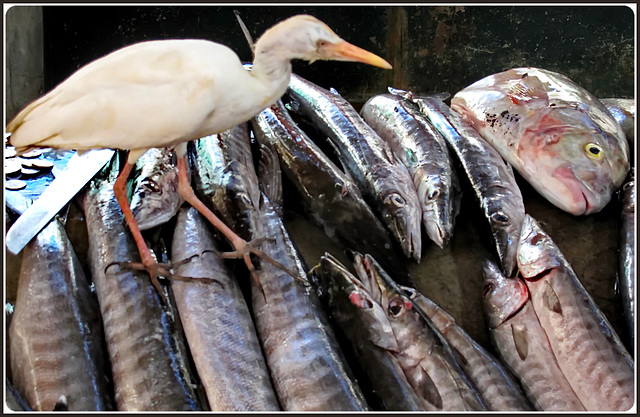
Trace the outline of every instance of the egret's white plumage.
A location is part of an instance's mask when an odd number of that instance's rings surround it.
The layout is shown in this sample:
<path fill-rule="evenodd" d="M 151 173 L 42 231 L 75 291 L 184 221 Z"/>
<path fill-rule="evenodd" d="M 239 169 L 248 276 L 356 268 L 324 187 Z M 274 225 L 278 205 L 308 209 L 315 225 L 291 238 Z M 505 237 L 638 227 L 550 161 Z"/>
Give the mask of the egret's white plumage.
<path fill-rule="evenodd" d="M 144 265 L 154 279 L 158 268 L 141 236 L 130 212 L 124 186 L 132 165 L 148 148 L 175 147 L 180 161 L 181 195 L 226 235 L 251 269 L 248 251 L 257 253 L 215 217 L 194 195 L 185 174 L 186 163 L 184 159 L 187 141 L 222 132 L 248 120 L 279 99 L 285 92 L 290 80 L 292 59 L 357 61 L 389 69 L 390 65 L 381 58 L 344 41 L 326 25 L 312 16 L 298 15 L 281 22 L 267 30 L 255 44 L 255 56 L 251 71 L 245 69 L 237 55 L 226 46 L 205 40 L 167 40 L 143 42 L 120 49 L 81 68 L 50 92 L 27 106 L 6 126 L 11 135 L 9 141 L 21 153 L 32 147 L 48 147 L 83 150 L 105 148 L 130 150 L 128 160 L 116 183 L 115 193 L 140 250 Z"/>

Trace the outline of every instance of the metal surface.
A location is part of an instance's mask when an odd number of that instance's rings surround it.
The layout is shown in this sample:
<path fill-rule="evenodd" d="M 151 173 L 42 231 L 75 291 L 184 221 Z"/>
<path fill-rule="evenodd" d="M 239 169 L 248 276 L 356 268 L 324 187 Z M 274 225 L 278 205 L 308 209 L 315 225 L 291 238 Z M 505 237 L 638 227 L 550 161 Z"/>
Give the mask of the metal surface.
<path fill-rule="evenodd" d="M 18 219 L 9 230 L 6 236 L 6 247 L 13 254 L 18 254 L 31 239 L 79 192 L 112 157 L 115 151 L 108 149 L 88 151 L 82 155 L 75 154 L 70 160 L 66 168 L 46 189 L 40 196 Z"/>

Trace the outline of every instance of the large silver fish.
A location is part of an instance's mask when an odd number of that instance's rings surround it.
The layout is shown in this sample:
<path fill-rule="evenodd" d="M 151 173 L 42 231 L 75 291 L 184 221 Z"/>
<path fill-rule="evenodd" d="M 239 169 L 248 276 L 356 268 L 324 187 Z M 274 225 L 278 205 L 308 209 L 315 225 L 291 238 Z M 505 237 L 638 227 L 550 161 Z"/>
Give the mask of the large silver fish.
<path fill-rule="evenodd" d="M 335 238 L 348 249 L 371 254 L 383 261 L 384 266 L 394 270 L 402 271 L 403 276 L 409 276 L 407 264 L 397 252 L 388 232 L 363 199 L 360 191 L 352 179 L 333 163 L 292 119 L 282 102 L 277 103 L 259 114 L 252 122 L 258 143 L 270 143 L 277 151 L 282 169 L 298 191 L 308 212 L 314 221 L 323 228 L 328 236 Z"/>
<path fill-rule="evenodd" d="M 629 169 L 629 148 L 622 128 L 602 103 L 585 90 L 563 75 L 551 71 L 530 67 L 512 69 L 483 78 L 460 91 L 452 98 L 451 105 L 453 110 L 463 115 L 534 188 L 556 206 L 574 215 L 580 215 L 598 212 L 610 201 L 612 194 L 623 182 Z"/>
<path fill-rule="evenodd" d="M 194 256 L 190 261 L 175 267 L 176 275 L 200 278 L 214 278 L 217 283 L 174 280 L 171 286 L 184 331 L 197 372 L 206 392 L 211 411 L 271 411 L 280 409 L 249 309 L 237 281 L 217 253 L 217 247 L 208 228 L 208 223 L 193 207 L 180 210 L 173 235 L 172 256 L 174 260 L 186 260 Z"/>
<path fill-rule="evenodd" d="M 520 278 L 506 278 L 493 262 L 486 260 L 483 264 L 484 287 L 482 295 L 492 342 L 503 361 L 516 375 L 526 395 L 538 411 L 585 411 L 584 407 L 560 368 L 543 329 L 533 308 L 526 285 Z"/>
<path fill-rule="evenodd" d="M 414 101 L 429 120 L 443 136 L 456 154 L 470 182 L 491 229 L 493 240 L 505 275 L 510 275 L 516 264 L 517 246 L 525 213 L 524 203 L 521 192 L 517 184 L 511 167 L 505 162 L 497 151 L 443 102 L 441 96 L 415 97 L 409 93 L 399 92 Z"/>
<path fill-rule="evenodd" d="M 518 249 L 518 266 L 530 292 L 533 307 L 561 369 L 587 411 L 627 411 L 635 404 L 634 363 L 606 318 L 589 295 L 556 245 L 531 216 L 527 215 Z"/>
<path fill-rule="evenodd" d="M 628 340 L 630 340 L 630 346 L 634 346 L 635 334 L 635 253 L 635 211 L 636 195 L 634 171 L 632 168 L 629 180 L 623 186 L 620 192 L 620 197 L 622 206 L 621 215 L 621 225 L 619 234 L 618 273 L 618 289 L 621 295 L 624 316 L 627 326 Z"/>
<path fill-rule="evenodd" d="M 62 395 L 66 397 L 68 411 L 99 411 L 112 410 L 114 406 L 112 395 L 108 387 L 108 366 L 99 307 L 80 263 L 62 225 L 55 217 L 24 249 L 16 302 L 11 324 L 8 330 L 10 344 L 9 357 L 13 384 L 33 410 L 51 412 Z"/>
<path fill-rule="evenodd" d="M 152 148 L 137 160 L 131 175 L 130 203 L 131 209 L 140 230 L 146 230 L 167 222 L 177 213 L 183 201 L 178 191 L 178 178 L 176 157 L 172 149 L 164 148 L 160 149 Z"/>
<path fill-rule="evenodd" d="M 428 411 L 472 411 L 487 410 L 481 398 L 456 361 L 446 340 L 426 317 L 417 312 L 413 304 L 401 291 L 402 291 L 371 256 L 354 253 L 354 266 L 357 276 L 376 302 L 386 311 L 391 328 L 398 344 L 398 349 L 394 355 L 424 407 Z"/>
<path fill-rule="evenodd" d="M 365 200 L 373 209 L 407 256 L 419 262 L 422 250 L 421 239 L 421 216 L 422 212 L 417 193 L 407 169 L 395 155 L 387 143 L 380 138 L 370 126 L 365 123 L 351 104 L 338 94 L 330 92 L 294 74 L 291 78 L 288 91 L 293 111 L 312 121 L 317 128 L 332 141 L 336 148 L 343 165 L 358 186 Z"/>
<path fill-rule="evenodd" d="M 461 196 L 460 187 L 446 143 L 439 132 L 428 122 L 415 103 L 393 94 L 385 94 L 372 97 L 365 103 L 360 112 L 365 121 L 390 145 L 393 151 L 406 166 L 413 180 L 422 208 L 422 219 L 428 236 L 441 248 L 447 244 L 453 233 L 455 216 L 458 214 Z"/>
<path fill-rule="evenodd" d="M 435 326 L 447 340 L 459 359 L 458 362 L 469 379 L 479 392 L 488 409 L 498 411 L 521 410 L 531 410 L 531 406 L 510 371 L 474 340 L 469 335 L 463 328 L 456 324 L 455 319 L 434 302 L 413 288 L 401 287 L 408 295 L 410 300 L 427 314 Z"/>
<path fill-rule="evenodd" d="M 102 316 L 107 347 L 111 364 L 117 409 L 125 411 L 187 411 L 200 409 L 192 385 L 194 381 L 187 360 L 175 346 L 185 344 L 182 335 L 176 331 L 175 322 L 170 310 L 164 306 L 158 293 L 145 272 L 112 264 L 123 261 L 139 262 L 139 255 L 132 237 L 126 227 L 122 213 L 113 193 L 113 186 L 119 170 L 112 164 L 90 182 L 84 195 L 83 202 L 89 238 L 89 254 L 90 266 Z"/>
<path fill-rule="evenodd" d="M 374 300 L 369 292 L 350 271 L 329 253 L 321 257 L 320 262 L 313 270 L 329 311 L 341 330 L 341 334 L 348 340 L 363 373 L 367 378 L 370 390 L 375 398 L 378 409 L 400 411 L 424 411 L 425 409 L 406 377 L 395 356 L 398 349 L 398 344 L 385 310 Z"/>

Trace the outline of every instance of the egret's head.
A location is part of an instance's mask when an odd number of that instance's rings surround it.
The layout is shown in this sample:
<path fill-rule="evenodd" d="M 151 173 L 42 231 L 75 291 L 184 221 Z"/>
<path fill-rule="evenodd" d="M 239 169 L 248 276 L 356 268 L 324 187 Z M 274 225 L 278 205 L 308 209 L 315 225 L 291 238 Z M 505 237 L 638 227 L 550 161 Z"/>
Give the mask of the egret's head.
<path fill-rule="evenodd" d="M 337 35 L 325 24 L 313 16 L 307 15 L 297 15 L 280 22 L 269 29 L 256 41 L 256 54 L 263 52 L 276 53 L 284 58 L 295 59 L 302 59 L 312 62 L 318 60 L 335 60 L 360 62 L 387 69 L 393 68 L 388 62 L 376 55 L 346 42 Z"/>

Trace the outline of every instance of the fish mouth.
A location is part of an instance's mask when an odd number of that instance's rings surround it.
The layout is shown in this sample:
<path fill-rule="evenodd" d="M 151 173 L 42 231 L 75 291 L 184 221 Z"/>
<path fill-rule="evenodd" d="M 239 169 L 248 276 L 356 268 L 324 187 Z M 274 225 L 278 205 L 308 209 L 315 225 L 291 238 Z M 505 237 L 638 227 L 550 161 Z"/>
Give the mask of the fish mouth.
<path fill-rule="evenodd" d="M 421 261 L 421 233 L 420 222 L 417 228 L 413 227 L 407 222 L 405 216 L 394 218 L 393 226 L 404 253 L 407 257 L 412 258 L 418 263 Z"/>
<path fill-rule="evenodd" d="M 596 211 L 600 210 L 602 205 L 597 196 L 592 191 L 587 188 L 581 180 L 577 178 L 575 174 L 571 168 L 567 166 L 560 166 L 554 170 L 552 176 L 565 186 L 571 197 L 570 202 L 558 199 L 552 201 L 555 205 L 574 215 L 586 215 Z"/>

